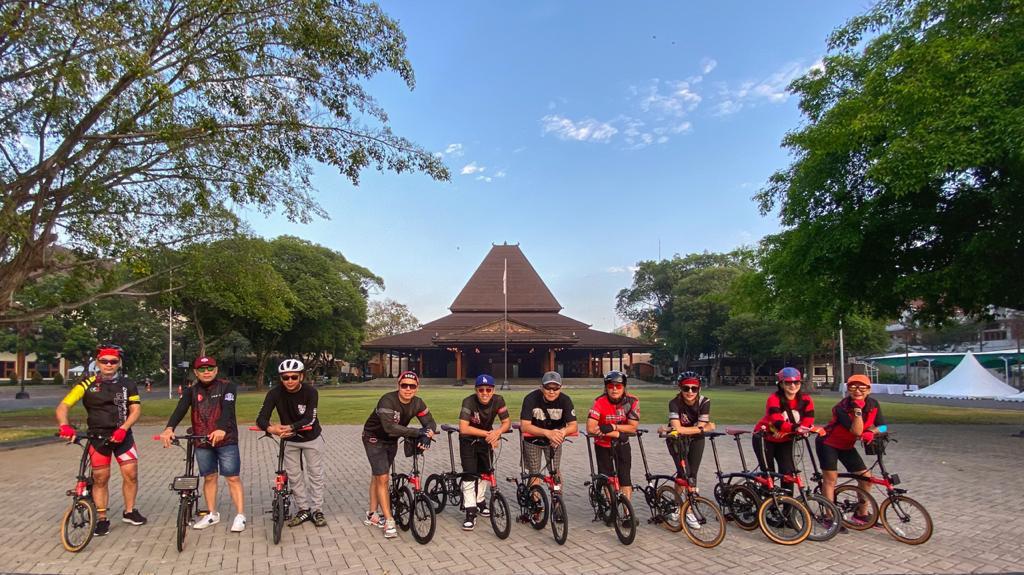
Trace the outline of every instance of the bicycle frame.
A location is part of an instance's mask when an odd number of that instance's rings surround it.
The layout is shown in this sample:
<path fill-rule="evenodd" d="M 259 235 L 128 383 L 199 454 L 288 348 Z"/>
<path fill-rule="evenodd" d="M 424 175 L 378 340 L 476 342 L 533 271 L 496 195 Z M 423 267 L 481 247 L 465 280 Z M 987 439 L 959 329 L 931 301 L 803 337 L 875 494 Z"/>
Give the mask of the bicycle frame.
<path fill-rule="evenodd" d="M 658 489 L 663 485 L 667 483 L 679 484 L 677 476 L 673 475 L 656 474 L 652 474 L 649 467 L 645 449 L 642 440 L 642 435 L 648 432 L 648 430 L 642 429 L 638 429 L 636 433 L 645 473 L 644 474 L 646 485 L 640 489 L 651 512 L 651 518 L 647 521 L 654 524 L 664 520 L 660 512 L 656 494 Z M 685 486 L 689 488 L 689 483 L 684 480 Z"/>
<path fill-rule="evenodd" d="M 903 494 L 908 493 L 906 489 L 894 487 L 902 482 L 898 475 L 889 473 L 884 464 L 883 456 L 885 449 L 885 445 L 890 441 L 897 441 L 884 435 L 880 435 L 876 440 L 880 443 L 875 452 L 876 461 L 868 470 L 869 474 L 877 468 L 882 476 L 878 476 L 873 473 L 869 476 L 846 472 L 836 474 L 839 479 L 852 479 L 858 481 L 864 481 L 885 490 L 887 497 L 891 497 L 897 494 Z"/>

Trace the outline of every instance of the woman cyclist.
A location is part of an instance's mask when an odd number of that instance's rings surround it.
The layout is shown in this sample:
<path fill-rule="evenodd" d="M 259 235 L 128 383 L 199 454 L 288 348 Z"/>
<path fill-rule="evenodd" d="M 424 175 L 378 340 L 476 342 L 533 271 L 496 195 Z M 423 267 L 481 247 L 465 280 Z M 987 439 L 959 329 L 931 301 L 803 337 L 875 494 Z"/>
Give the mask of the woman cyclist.
<path fill-rule="evenodd" d="M 587 433 L 596 436 L 594 440 L 595 456 L 599 473 L 610 476 L 612 472 L 613 458 L 622 493 L 628 498 L 632 496 L 631 469 L 631 452 L 627 437 L 621 437 L 620 432 L 635 433 L 639 425 L 640 414 L 639 399 L 626 392 L 627 376 L 619 371 L 610 371 L 604 377 L 605 393 L 597 397 L 589 413 L 587 423 Z M 617 445 L 613 451 L 612 444 L 613 439 Z"/>
<path fill-rule="evenodd" d="M 787 474 L 794 474 L 796 469 L 793 457 L 793 442 L 790 433 L 822 432 L 821 427 L 814 428 L 814 408 L 812 398 L 801 390 L 802 374 L 797 368 L 785 367 L 777 373 L 777 390 L 767 398 L 765 415 L 755 425 L 753 440 L 753 448 L 762 470 Z"/>
<path fill-rule="evenodd" d="M 884 422 L 878 402 L 869 396 L 871 388 L 871 381 L 866 375 L 856 374 L 849 377 L 847 381 L 847 396 L 833 407 L 831 420 L 825 427 L 826 434 L 816 441 L 816 450 L 822 470 L 822 494 L 830 500 L 834 500 L 834 492 L 837 479 L 837 462 L 841 461 L 848 472 L 870 478 L 870 474 L 855 446 L 858 437 L 866 443 L 873 441 L 875 433 Z M 867 502 L 865 501 L 851 518 L 854 523 L 866 523 Z M 870 484 L 866 481 L 857 481 L 862 489 L 869 490 Z"/>
<path fill-rule="evenodd" d="M 666 440 L 669 452 L 676 467 L 677 473 L 680 477 L 684 475 L 684 470 L 680 462 L 685 457 L 686 465 L 685 475 L 692 489 L 696 490 L 696 480 L 705 446 L 705 440 L 701 433 L 713 431 L 716 427 L 710 420 L 710 399 L 700 394 L 701 380 L 694 371 L 684 371 L 676 378 L 680 393 L 669 401 L 669 424 L 672 431 L 684 436 L 692 436 L 689 441 L 681 442 L 671 438 Z M 687 513 L 686 521 L 694 528 L 700 528 L 697 519 L 691 513 Z M 679 520 L 674 513 L 672 520 Z M 681 448 L 686 453 L 680 453 Z"/>

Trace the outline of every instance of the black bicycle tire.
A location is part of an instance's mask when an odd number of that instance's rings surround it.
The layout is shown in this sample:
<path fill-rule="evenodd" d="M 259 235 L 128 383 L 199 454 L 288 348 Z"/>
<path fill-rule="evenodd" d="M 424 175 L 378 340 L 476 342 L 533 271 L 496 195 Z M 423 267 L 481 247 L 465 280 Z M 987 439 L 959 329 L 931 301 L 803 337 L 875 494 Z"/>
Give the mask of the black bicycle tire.
<path fill-rule="evenodd" d="M 426 479 L 423 490 L 432 501 L 434 505 L 436 513 L 441 513 L 446 506 L 447 500 L 447 489 L 445 485 L 444 477 L 440 474 L 431 474 Z"/>
<path fill-rule="evenodd" d="M 190 499 L 186 496 L 179 496 L 179 506 L 176 524 L 176 547 L 179 553 L 184 550 L 184 545 L 187 533 L 190 507 Z"/>
<path fill-rule="evenodd" d="M 414 540 L 421 544 L 426 544 L 430 542 L 434 535 L 436 530 L 436 516 L 432 502 L 424 493 L 420 492 L 415 494 L 412 507 L 410 511 L 410 527 Z M 425 533 L 420 533 L 418 528 L 422 522 L 426 522 L 430 525 Z"/>
<path fill-rule="evenodd" d="M 835 488 L 833 501 L 839 510 L 842 517 L 842 522 L 843 526 L 851 530 L 862 531 L 872 528 L 876 523 L 879 515 L 879 506 L 871 493 L 854 484 L 840 485 Z M 864 524 L 858 524 L 851 521 L 847 520 L 846 515 L 849 505 L 840 505 L 840 495 L 847 492 L 852 492 L 856 494 L 859 502 L 861 495 L 865 498 L 869 504 L 870 512 L 867 519 Z"/>
<path fill-rule="evenodd" d="M 798 544 L 807 539 L 811 530 L 811 520 L 810 513 L 802 502 L 792 497 L 783 495 L 777 495 L 765 498 L 758 510 L 758 522 L 763 533 L 772 541 L 779 544 L 789 546 Z M 783 505 L 787 505 L 797 510 L 802 517 L 804 527 L 795 538 L 783 538 L 773 531 L 770 525 L 770 520 L 767 516 L 772 508 L 778 508 Z"/>
<path fill-rule="evenodd" d="M 545 489 L 540 484 L 529 486 L 527 495 L 532 506 L 534 501 L 539 502 L 540 506 L 541 517 L 540 521 L 533 521 L 533 515 L 528 508 L 527 511 L 530 525 L 536 530 L 541 530 L 546 527 L 550 514 L 551 509 Z M 536 499 L 533 494 L 540 494 Z"/>
<path fill-rule="evenodd" d="M 670 532 L 676 533 L 681 532 L 683 528 L 681 524 L 682 520 L 681 507 L 682 509 L 682 498 L 674 484 L 663 484 L 657 490 L 655 496 L 656 513 L 660 518 L 659 525 Z M 675 522 L 665 515 L 670 505 L 673 507 L 675 512 L 678 516 Z M 674 504 L 668 502 L 670 497 Z"/>
<path fill-rule="evenodd" d="M 841 514 L 835 504 L 827 500 L 824 496 L 812 493 L 811 495 L 806 497 L 807 500 L 805 504 L 811 513 L 812 525 L 812 529 L 808 539 L 817 542 L 823 542 L 828 541 L 835 537 L 840 531 L 842 526 Z M 812 504 L 826 507 L 831 516 L 830 520 L 819 515 L 812 506 Z M 824 532 L 815 533 L 815 526 L 821 526 L 825 527 Z"/>
<path fill-rule="evenodd" d="M 551 524 L 553 537 L 557 544 L 562 545 L 566 542 L 568 533 L 569 525 L 567 512 L 561 496 L 554 496 L 551 505 Z M 554 517 L 560 517 L 562 521 L 556 521 Z"/>
<path fill-rule="evenodd" d="M 499 539 L 505 539 L 510 535 L 512 521 L 508 504 L 503 494 L 495 490 L 492 493 L 489 499 L 490 521 L 492 528 Z M 503 526 L 499 527 L 499 521 L 503 521 Z"/>
<path fill-rule="evenodd" d="M 758 529 L 757 512 L 762 503 L 760 495 L 751 487 L 743 484 L 737 484 L 729 488 L 726 492 L 725 498 L 728 505 L 728 512 L 737 526 L 746 531 L 752 531 Z M 747 518 L 745 508 L 743 515 L 737 512 L 734 499 L 738 494 L 742 494 L 749 500 L 752 507 L 750 518 Z"/>
<path fill-rule="evenodd" d="M 414 498 L 412 490 L 408 485 L 404 485 L 398 491 L 396 497 L 393 501 L 393 506 L 392 513 L 398 527 L 404 531 L 408 531 L 411 525 L 412 507 L 414 502 Z"/>
<path fill-rule="evenodd" d="M 612 515 L 612 519 L 616 535 L 622 545 L 629 545 L 633 543 L 636 537 L 637 529 L 637 523 L 635 513 L 632 505 L 629 499 L 622 493 L 618 493 L 614 505 Z M 623 525 L 624 521 L 628 525 Z"/>
<path fill-rule="evenodd" d="M 446 481 L 447 487 L 447 496 L 449 504 L 454 508 L 461 510 L 463 509 L 463 495 L 461 487 L 461 481 L 456 477 L 449 477 Z"/>
<path fill-rule="evenodd" d="M 98 520 L 98 515 L 95 504 L 91 499 L 83 498 L 76 498 L 72 502 L 68 509 L 63 516 L 61 527 L 61 542 L 65 549 L 70 552 L 79 552 L 87 546 L 93 537 L 96 524 Z M 69 522 L 73 521 L 73 513 L 79 509 L 84 510 L 88 515 L 85 526 L 87 529 L 84 540 L 77 544 L 73 544 L 69 541 L 68 532 L 68 528 Z"/>
<path fill-rule="evenodd" d="M 886 499 L 882 504 L 879 510 L 879 516 L 883 526 L 890 535 L 896 540 L 909 545 L 919 545 L 928 541 L 932 535 L 934 530 L 934 525 L 929 513 L 922 504 L 911 498 L 901 494 L 896 494 Z M 913 538 L 907 537 L 898 531 L 892 526 L 887 513 L 890 509 L 897 509 L 898 514 L 900 504 L 907 504 L 917 509 L 921 514 L 925 522 L 926 528 L 921 536 Z"/>
<path fill-rule="evenodd" d="M 272 517 L 273 521 L 272 531 L 273 542 L 275 545 L 280 543 L 282 533 L 286 518 L 286 514 L 284 506 L 284 494 L 280 492 L 275 492 L 273 503 Z"/>
<path fill-rule="evenodd" d="M 726 533 L 726 523 L 723 515 L 717 505 L 709 499 L 699 496 L 694 496 L 685 500 L 680 511 L 680 521 L 682 529 L 691 542 L 703 548 L 714 548 L 724 540 Z M 694 534 L 694 530 L 685 519 L 687 513 L 689 513 L 695 502 L 699 505 L 697 513 L 698 519 L 704 518 L 709 521 L 713 519 L 719 526 L 718 532 L 713 539 L 703 539 Z M 713 516 L 706 518 L 707 514 Z"/>

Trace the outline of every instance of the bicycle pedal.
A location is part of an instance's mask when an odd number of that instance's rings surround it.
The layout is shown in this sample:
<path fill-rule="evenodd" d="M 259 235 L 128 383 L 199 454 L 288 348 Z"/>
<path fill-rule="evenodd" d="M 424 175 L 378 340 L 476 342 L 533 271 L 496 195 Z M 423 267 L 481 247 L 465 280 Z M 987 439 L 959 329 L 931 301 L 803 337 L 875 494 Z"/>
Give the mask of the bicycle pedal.
<path fill-rule="evenodd" d="M 590 486 L 591 484 L 591 482 L 590 481 L 586 481 L 582 484 L 585 486 Z"/>

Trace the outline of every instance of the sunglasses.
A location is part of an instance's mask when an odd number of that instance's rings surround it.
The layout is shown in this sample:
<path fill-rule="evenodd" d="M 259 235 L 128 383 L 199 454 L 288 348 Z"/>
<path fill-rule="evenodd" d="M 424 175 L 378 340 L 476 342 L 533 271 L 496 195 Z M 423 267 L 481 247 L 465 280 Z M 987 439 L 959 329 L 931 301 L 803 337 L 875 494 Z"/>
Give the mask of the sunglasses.
<path fill-rule="evenodd" d="M 287 375 L 289 376 L 282 375 L 281 378 L 282 381 L 297 381 L 300 379 L 301 375 L 295 374 L 297 375 Z"/>
<path fill-rule="evenodd" d="M 476 392 L 481 393 L 493 393 L 495 388 L 491 387 L 478 387 L 477 389 L 476 387 Z"/>
<path fill-rule="evenodd" d="M 413 390 L 418 388 L 418 384 L 406 383 L 402 383 L 398 385 L 401 389 L 408 390 Z"/>
<path fill-rule="evenodd" d="M 868 389 L 870 387 L 863 385 L 855 384 L 851 385 L 847 384 L 847 389 L 851 391 L 857 391 L 855 390 L 863 391 Z"/>
<path fill-rule="evenodd" d="M 622 389 L 624 388 L 624 384 L 620 383 L 606 383 L 605 386 L 608 389 L 617 390 Z"/>
<path fill-rule="evenodd" d="M 699 391 L 700 387 L 698 386 L 685 385 L 683 386 L 679 386 L 680 391 L 686 393 L 695 393 Z"/>
<path fill-rule="evenodd" d="M 213 372 L 217 370 L 217 367 L 213 366 L 203 366 L 195 369 L 197 372 L 204 373 Z"/>
<path fill-rule="evenodd" d="M 561 388 L 561 386 L 553 385 L 546 385 L 541 387 L 547 391 L 559 391 Z"/>
<path fill-rule="evenodd" d="M 104 359 L 98 359 L 97 363 L 105 365 L 117 365 L 121 362 L 120 361 L 119 359 L 108 360 Z"/>
<path fill-rule="evenodd" d="M 783 385 L 792 386 L 799 386 L 803 383 L 799 381 L 788 381 L 783 383 L 785 384 Z"/>

